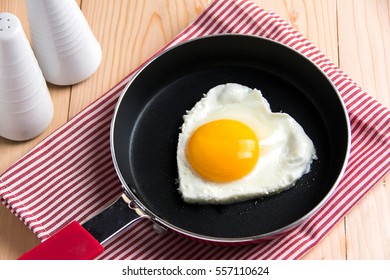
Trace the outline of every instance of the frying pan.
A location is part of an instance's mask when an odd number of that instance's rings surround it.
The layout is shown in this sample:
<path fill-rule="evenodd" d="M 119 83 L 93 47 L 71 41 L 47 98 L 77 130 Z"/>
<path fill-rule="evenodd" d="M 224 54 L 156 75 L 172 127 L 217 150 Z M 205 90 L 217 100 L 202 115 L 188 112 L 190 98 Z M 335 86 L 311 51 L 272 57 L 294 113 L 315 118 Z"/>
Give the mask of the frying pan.
<path fill-rule="evenodd" d="M 112 156 L 115 168 L 122 183 L 125 195 L 132 201 L 131 205 L 159 225 L 194 239 L 220 244 L 245 244 L 280 235 L 295 227 L 314 213 L 329 197 L 340 180 L 346 166 L 350 145 L 350 128 L 347 112 L 339 94 L 331 82 L 317 66 L 293 49 L 271 40 L 252 36 L 231 34 L 204 37 L 192 40 L 169 49 L 158 56 L 141 69 L 129 83 L 119 99 L 113 118 L 110 135 Z M 178 191 L 176 153 L 178 138 L 184 115 L 211 87 L 226 83 L 236 83 L 259 89 L 270 104 L 272 111 L 288 113 L 301 125 L 314 144 L 318 158 L 312 164 L 310 172 L 297 181 L 292 188 L 272 196 L 224 205 L 197 205 L 184 203 Z M 123 209 L 116 214 L 132 221 L 123 224 L 121 228 L 140 216 L 129 210 Z M 94 236 L 99 236 L 99 231 L 95 232 L 91 224 L 82 226 Z M 109 233 L 103 233 L 104 238 L 97 237 L 97 242 L 103 242 L 113 230 L 109 229 Z M 97 219 L 101 225 L 103 220 Z"/>

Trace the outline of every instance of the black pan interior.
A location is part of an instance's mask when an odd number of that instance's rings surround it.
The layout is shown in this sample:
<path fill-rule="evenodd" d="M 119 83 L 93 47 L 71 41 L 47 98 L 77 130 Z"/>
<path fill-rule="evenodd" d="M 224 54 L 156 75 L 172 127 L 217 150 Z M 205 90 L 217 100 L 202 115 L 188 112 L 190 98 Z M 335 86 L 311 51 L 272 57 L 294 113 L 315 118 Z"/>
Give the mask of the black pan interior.
<path fill-rule="evenodd" d="M 314 65 L 293 50 L 272 41 L 250 36 L 220 35 L 191 41 L 165 52 L 143 69 L 131 83 L 119 104 L 113 128 L 113 146 L 119 172 L 123 178 L 127 193 L 133 193 L 146 208 L 168 224 L 199 235 L 218 238 L 243 238 L 264 235 L 290 225 L 303 217 L 319 204 L 331 190 L 341 171 L 346 157 L 348 144 L 348 127 L 345 113 L 335 90 L 330 83 Z M 319 158 L 312 165 L 311 172 L 303 176 L 291 189 L 270 197 L 226 205 L 191 205 L 183 202 L 177 190 L 176 146 L 183 115 L 211 88 L 217 85 L 231 82 L 238 83 L 261 90 L 264 96 L 269 102 L 273 111 L 288 113 L 298 121 L 313 141 Z"/>

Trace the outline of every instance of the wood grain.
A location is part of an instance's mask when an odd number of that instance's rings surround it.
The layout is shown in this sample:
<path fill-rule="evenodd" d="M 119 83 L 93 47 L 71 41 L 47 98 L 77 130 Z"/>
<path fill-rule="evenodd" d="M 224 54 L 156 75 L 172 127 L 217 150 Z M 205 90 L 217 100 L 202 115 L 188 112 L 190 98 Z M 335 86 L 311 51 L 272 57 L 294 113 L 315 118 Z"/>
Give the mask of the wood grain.
<path fill-rule="evenodd" d="M 70 87 L 49 86 L 55 109 L 55 116 L 49 128 L 37 138 L 26 142 L 16 142 L 0 139 L 0 173 L 31 149 L 45 137 L 102 95 L 175 36 L 197 17 L 212 0 L 107 0 L 103 1 L 79 0 L 79 4 L 103 50 L 103 59 L 98 71 L 86 81 Z M 370 94 L 389 107 L 390 103 L 390 51 L 388 47 L 390 40 L 390 0 L 384 0 L 274 0 L 252 0 L 264 9 L 274 11 L 287 21 L 323 51 L 334 63 L 338 65 Z M 303 259 L 390 259 L 390 175 L 381 180 L 377 185 L 322 241 L 303 257 Z M 14 259 L 37 244 L 39 240 L 1 204 L 0 209 L 0 259 Z M 28 37 L 29 33 L 24 0 L 0 0 L 0 12 L 8 11 L 19 16 Z"/>

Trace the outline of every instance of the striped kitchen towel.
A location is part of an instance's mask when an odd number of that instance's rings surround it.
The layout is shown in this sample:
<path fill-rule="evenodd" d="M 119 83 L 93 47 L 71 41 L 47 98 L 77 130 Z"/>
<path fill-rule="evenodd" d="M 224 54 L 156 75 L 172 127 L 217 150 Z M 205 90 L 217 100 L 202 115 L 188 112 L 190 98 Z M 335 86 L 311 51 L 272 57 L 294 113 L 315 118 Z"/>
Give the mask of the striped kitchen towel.
<path fill-rule="evenodd" d="M 251 246 L 223 247 L 204 244 L 195 242 L 171 232 L 162 235 L 156 234 L 147 220 L 141 220 L 130 226 L 105 244 L 105 251 L 99 259 L 298 259 L 319 242 L 348 212 L 389 170 L 389 153 L 390 111 L 368 95 L 331 62 L 324 54 L 285 21 L 275 14 L 264 10 L 247 0 L 216 0 L 197 19 L 164 48 L 168 48 L 186 40 L 210 34 L 233 33 L 247 34 L 269 38 L 289 46 L 306 56 L 322 69 L 341 93 L 349 114 L 352 130 L 352 144 L 349 163 L 343 179 L 330 199 L 309 219 L 286 235 Z M 119 95 L 132 76 L 131 73 L 112 89 L 53 133 L 7 170 L 0 178 L 0 194 L 2 203 L 19 218 L 43 241 L 73 220 L 83 221 L 104 208 L 121 194 L 122 190 L 111 160 L 109 141 L 109 131 L 111 118 Z"/>

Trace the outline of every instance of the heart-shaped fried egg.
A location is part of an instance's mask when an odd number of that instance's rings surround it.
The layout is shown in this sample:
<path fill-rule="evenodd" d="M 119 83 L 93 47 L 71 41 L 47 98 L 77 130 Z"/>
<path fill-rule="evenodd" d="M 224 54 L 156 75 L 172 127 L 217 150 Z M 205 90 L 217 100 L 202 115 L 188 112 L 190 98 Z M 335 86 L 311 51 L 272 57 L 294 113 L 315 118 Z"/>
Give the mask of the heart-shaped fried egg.
<path fill-rule="evenodd" d="M 179 179 L 179 191 L 185 201 L 189 203 L 210 204 L 224 204 L 266 196 L 281 192 L 294 185 L 296 181 L 309 171 L 311 163 L 316 157 L 315 149 L 311 140 L 306 134 L 303 129 L 292 117 L 285 113 L 272 113 L 268 103 L 259 90 L 249 88 L 245 86 L 231 83 L 217 86 L 213 88 L 185 115 L 179 138 L 177 150 L 177 160 Z"/>

